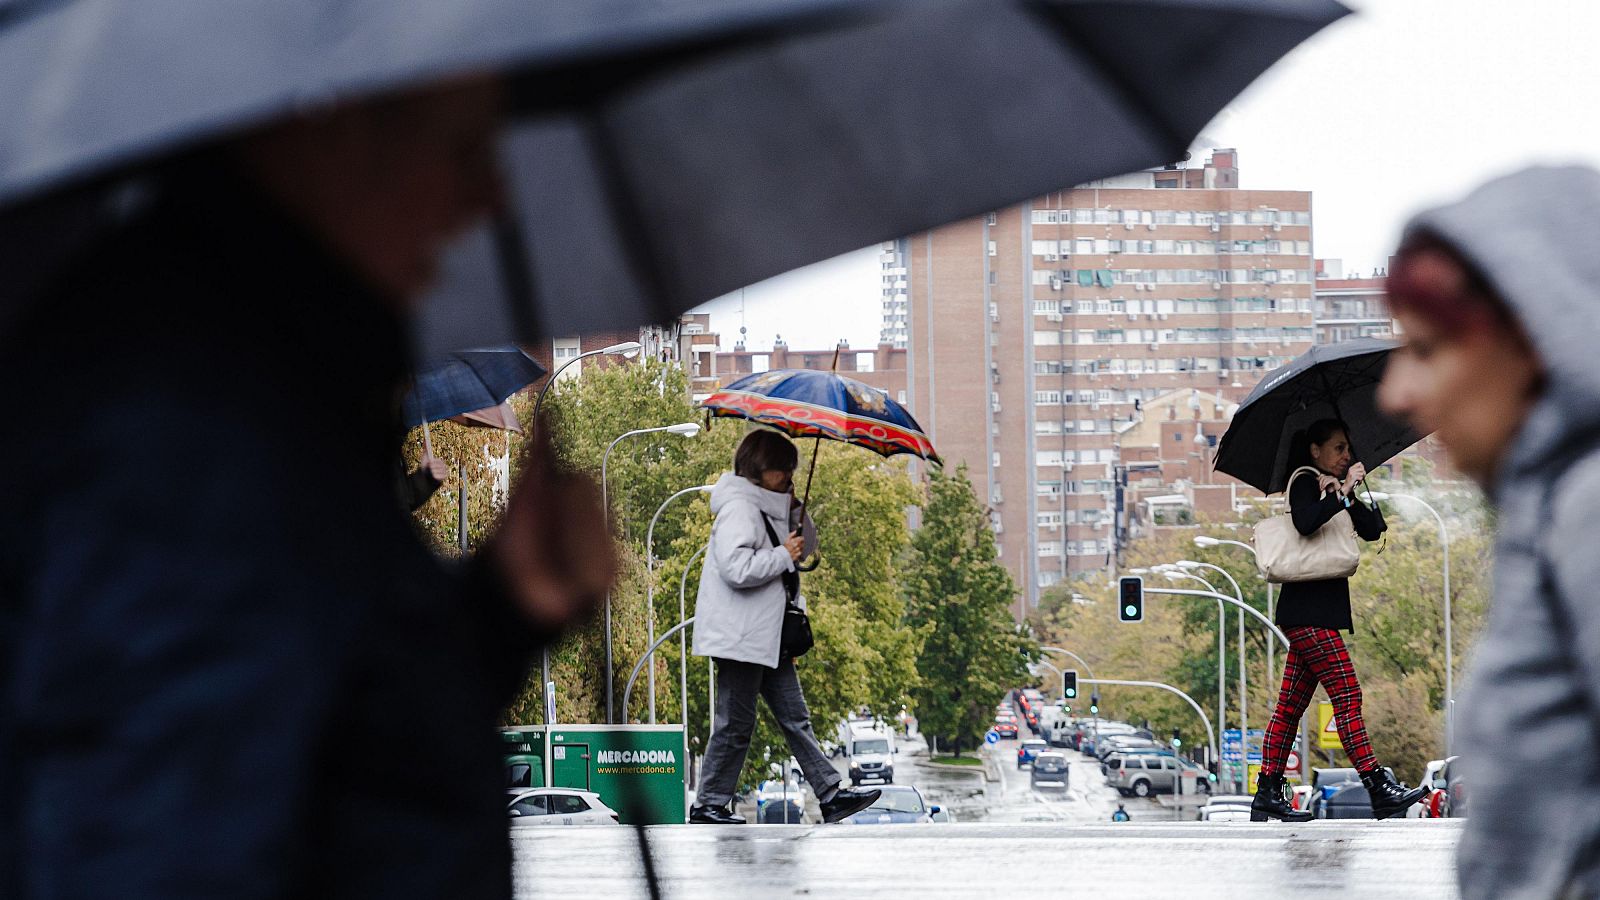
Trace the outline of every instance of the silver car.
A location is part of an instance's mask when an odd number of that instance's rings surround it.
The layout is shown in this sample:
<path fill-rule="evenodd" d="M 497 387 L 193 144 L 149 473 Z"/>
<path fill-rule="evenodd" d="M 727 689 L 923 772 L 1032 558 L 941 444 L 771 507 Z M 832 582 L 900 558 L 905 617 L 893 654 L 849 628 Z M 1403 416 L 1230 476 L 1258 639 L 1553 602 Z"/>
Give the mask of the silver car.
<path fill-rule="evenodd" d="M 1196 776 L 1197 790 L 1203 793 L 1209 792 L 1209 782 L 1203 769 L 1187 760 L 1180 760 L 1169 754 L 1162 754 L 1129 752 L 1120 755 L 1117 768 L 1108 770 L 1106 782 L 1124 795 L 1147 797 L 1154 793 L 1173 793 L 1180 772 L 1193 772 Z"/>

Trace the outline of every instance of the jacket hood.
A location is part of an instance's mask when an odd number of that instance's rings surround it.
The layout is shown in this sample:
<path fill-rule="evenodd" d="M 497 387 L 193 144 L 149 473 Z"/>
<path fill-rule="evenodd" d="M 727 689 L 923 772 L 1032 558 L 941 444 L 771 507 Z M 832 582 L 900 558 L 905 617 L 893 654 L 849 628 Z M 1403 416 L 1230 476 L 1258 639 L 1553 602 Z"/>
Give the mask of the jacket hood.
<path fill-rule="evenodd" d="M 710 507 L 713 515 L 719 515 L 728 504 L 737 500 L 742 500 L 752 503 L 769 518 L 779 522 L 788 522 L 791 495 L 766 490 L 731 472 L 722 474 L 713 487 L 710 496 Z"/>
<path fill-rule="evenodd" d="M 1544 394 L 1530 413 L 1501 468 L 1500 480 L 1557 458 L 1600 435 L 1600 367 L 1594 364 L 1600 348 L 1600 219 L 1600 172 L 1584 167 L 1535 167 L 1490 181 L 1460 201 L 1418 214 L 1407 227 L 1405 235 L 1427 234 L 1444 241 L 1477 268 L 1522 325 L 1545 368 L 1548 377 Z"/>

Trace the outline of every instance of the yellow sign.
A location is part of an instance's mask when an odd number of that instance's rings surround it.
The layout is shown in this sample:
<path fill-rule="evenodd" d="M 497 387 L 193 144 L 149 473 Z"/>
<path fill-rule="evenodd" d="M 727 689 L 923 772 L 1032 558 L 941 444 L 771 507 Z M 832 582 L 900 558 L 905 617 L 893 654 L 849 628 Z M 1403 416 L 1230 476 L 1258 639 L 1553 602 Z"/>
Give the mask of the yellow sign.
<path fill-rule="evenodd" d="M 1261 764 L 1257 763 L 1250 763 L 1247 767 L 1247 773 L 1248 793 L 1254 795 L 1258 788 L 1258 780 L 1261 769 Z"/>
<path fill-rule="evenodd" d="M 1318 748 L 1326 750 L 1342 749 L 1342 746 L 1331 702 L 1323 701 L 1319 703 L 1318 716 L 1319 727 Z"/>

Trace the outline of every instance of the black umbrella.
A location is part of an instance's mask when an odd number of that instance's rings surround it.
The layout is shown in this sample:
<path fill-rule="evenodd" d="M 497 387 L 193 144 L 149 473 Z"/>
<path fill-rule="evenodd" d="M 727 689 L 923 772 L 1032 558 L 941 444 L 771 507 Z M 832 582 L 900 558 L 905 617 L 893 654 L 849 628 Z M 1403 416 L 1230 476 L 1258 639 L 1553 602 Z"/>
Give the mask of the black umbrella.
<path fill-rule="evenodd" d="M 1220 442 L 1214 468 L 1271 494 L 1284 490 L 1288 474 L 1287 465 L 1296 435 L 1318 419 L 1339 418 L 1347 424 L 1352 455 L 1369 469 L 1382 464 L 1423 437 L 1408 425 L 1379 411 L 1376 396 L 1394 342 L 1375 339 L 1360 339 L 1315 347 L 1264 377 L 1239 407 Z"/>
<path fill-rule="evenodd" d="M 183 0 L 11 0 L 0 10 L 0 248 L 48 223 L 63 236 L 82 233 L 76 223 L 7 207 L 327 101 L 433 80 L 452 73 L 490 70 L 514 73 L 518 113 L 502 142 L 517 216 L 467 236 L 446 264 L 444 283 L 422 318 L 426 353 L 669 319 L 685 308 L 796 266 L 1079 183 L 1177 159 L 1203 124 L 1283 53 L 1348 11 L 1333 0 L 487 0 L 282 0 L 199 5 Z"/>

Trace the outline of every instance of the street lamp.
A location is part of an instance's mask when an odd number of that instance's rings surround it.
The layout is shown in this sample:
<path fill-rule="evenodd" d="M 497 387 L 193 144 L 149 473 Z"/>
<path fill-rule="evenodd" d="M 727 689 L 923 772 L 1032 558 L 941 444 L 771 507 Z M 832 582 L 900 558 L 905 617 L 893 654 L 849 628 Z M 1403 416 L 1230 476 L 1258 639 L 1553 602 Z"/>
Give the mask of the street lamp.
<path fill-rule="evenodd" d="M 1225 673 L 1226 637 L 1226 620 L 1225 603 L 1220 598 L 1216 600 L 1218 611 L 1218 729 L 1225 729 L 1226 703 L 1226 677 Z M 1175 582 L 1180 578 L 1187 578 L 1199 582 L 1210 590 L 1215 590 L 1209 582 L 1172 564 L 1165 564 L 1154 567 L 1154 571 Z M 1216 760 L 1220 774 L 1220 760 Z"/>
<path fill-rule="evenodd" d="M 1254 560 L 1256 554 L 1253 546 L 1245 542 L 1229 539 L 1222 539 L 1206 535 L 1197 535 L 1192 539 L 1196 545 L 1203 548 L 1209 548 L 1225 545 L 1235 546 L 1244 549 L 1249 552 Z M 1274 587 L 1271 582 L 1265 582 L 1266 587 L 1267 613 L 1268 617 L 1275 619 L 1275 596 Z M 1276 670 L 1274 661 L 1273 644 L 1269 639 L 1267 646 L 1267 667 L 1269 675 Z"/>
<path fill-rule="evenodd" d="M 1452 602 L 1450 586 L 1450 543 L 1448 531 L 1444 520 L 1433 506 L 1415 495 L 1387 492 L 1368 492 L 1371 500 L 1380 501 L 1392 498 L 1410 500 L 1421 506 L 1431 514 L 1437 523 L 1442 548 L 1444 637 L 1445 647 L 1445 696 L 1446 758 L 1450 755 L 1453 744 L 1453 685 Z"/>
<path fill-rule="evenodd" d="M 1241 607 L 1238 617 L 1238 656 L 1240 663 L 1240 698 L 1242 746 L 1248 746 L 1247 710 L 1247 687 L 1245 639 L 1245 615 Z M 1187 571 L 1198 569 L 1214 570 L 1226 578 L 1234 590 L 1235 597 L 1242 607 L 1245 603 L 1241 590 L 1236 580 L 1224 569 L 1216 565 L 1190 560 L 1180 560 L 1176 565 Z M 1273 673 L 1269 659 L 1267 673 L 1267 682 L 1270 686 Z M 1272 637 L 1269 631 L 1266 645 L 1271 646 Z"/>
<path fill-rule="evenodd" d="M 584 358 L 599 355 L 619 355 L 630 359 L 638 355 L 642 348 L 639 341 L 629 341 L 611 345 L 601 349 L 580 354 L 558 367 L 539 390 L 530 427 L 530 437 L 536 435 L 540 425 L 540 413 L 545 394 L 567 367 Z M 548 696 L 550 691 L 551 677 L 548 646 L 541 649 L 541 696 Z M 546 726 L 554 726 L 553 706 L 547 703 L 546 716 Z"/>
<path fill-rule="evenodd" d="M 711 486 L 700 485 L 678 491 L 663 501 L 654 515 L 647 530 L 647 629 L 649 642 L 655 642 L 653 598 L 653 572 L 655 561 L 653 554 L 653 533 L 657 522 L 668 505 L 679 497 L 698 492 L 711 492 Z M 648 680 L 649 698 L 649 724 L 656 724 L 656 703 L 655 666 L 651 664 Z M 680 632 L 680 677 L 686 679 L 686 640 L 684 633 Z M 680 621 L 686 619 L 680 592 Z M 685 679 L 683 693 L 686 698 L 686 683 Z M 626 716 L 626 699 L 623 710 Z M 686 706 L 683 713 L 686 718 Z"/>
<path fill-rule="evenodd" d="M 698 423 L 689 422 L 659 427 L 629 430 L 611 441 L 602 457 L 602 495 L 605 519 L 609 528 L 608 466 L 609 455 L 619 442 L 627 438 L 652 433 L 668 433 L 694 438 L 702 429 Z M 607 724 L 615 724 L 613 699 L 614 695 L 613 648 L 611 592 L 608 588 L 605 600 L 604 613 Z"/>
<path fill-rule="evenodd" d="M 617 355 L 630 359 L 636 357 L 643 347 L 639 341 L 627 341 L 577 355 L 557 368 L 546 381 L 537 394 L 532 427 L 536 432 L 540 422 L 540 412 L 545 395 L 566 368 L 583 359 L 599 355 Z"/>

